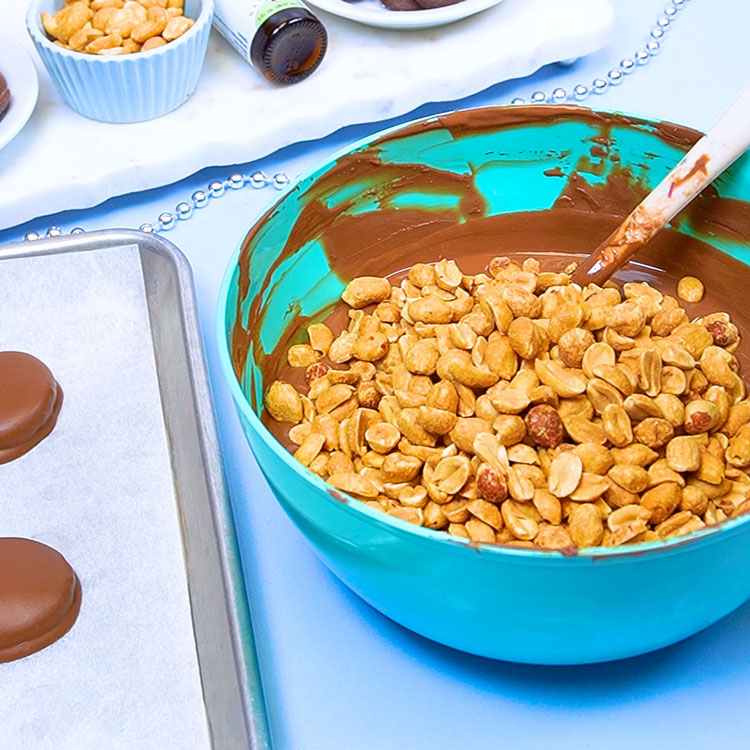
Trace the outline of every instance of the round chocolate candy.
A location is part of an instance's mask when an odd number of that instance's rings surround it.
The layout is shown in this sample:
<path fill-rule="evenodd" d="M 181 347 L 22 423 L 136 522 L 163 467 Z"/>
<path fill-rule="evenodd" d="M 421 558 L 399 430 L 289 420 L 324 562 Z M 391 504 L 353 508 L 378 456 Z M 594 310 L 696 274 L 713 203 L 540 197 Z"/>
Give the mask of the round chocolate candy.
<path fill-rule="evenodd" d="M 30 450 L 48 435 L 55 426 L 63 398 L 62 391 L 49 369 L 37 358 L 22 352 L 6 351 L 0 353 L 0 464 L 17 458 Z"/>
<path fill-rule="evenodd" d="M 0 538 L 0 662 L 8 662 L 27 656 L 48 646 L 68 632 L 76 620 L 81 606 L 81 584 L 73 569 L 61 554 L 47 545 L 25 538 Z"/>

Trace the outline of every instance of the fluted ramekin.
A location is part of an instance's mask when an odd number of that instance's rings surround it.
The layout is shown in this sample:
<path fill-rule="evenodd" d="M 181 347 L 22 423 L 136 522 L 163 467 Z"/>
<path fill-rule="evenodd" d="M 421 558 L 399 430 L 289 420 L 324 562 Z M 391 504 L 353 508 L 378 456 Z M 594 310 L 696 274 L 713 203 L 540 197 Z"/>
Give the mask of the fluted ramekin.
<path fill-rule="evenodd" d="M 53 13 L 63 7 L 61 0 L 32 0 L 27 13 L 27 26 L 29 33 L 46 68 L 67 104 L 85 117 L 111 123 L 123 123 L 150 120 L 176 109 L 195 91 L 205 57 L 214 9 L 214 0 L 185 0 L 185 15 L 196 20 L 194 25 L 178 39 L 150 51 L 116 56 L 103 56 L 68 50 L 54 44 L 47 35 L 41 23 L 41 12 Z"/>

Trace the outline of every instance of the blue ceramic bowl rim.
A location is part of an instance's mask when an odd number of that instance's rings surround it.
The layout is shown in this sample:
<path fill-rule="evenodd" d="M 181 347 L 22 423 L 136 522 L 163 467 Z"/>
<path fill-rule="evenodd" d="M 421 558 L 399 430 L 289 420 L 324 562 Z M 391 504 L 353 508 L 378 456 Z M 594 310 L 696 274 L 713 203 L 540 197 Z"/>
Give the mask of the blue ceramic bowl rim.
<path fill-rule="evenodd" d="M 140 52 L 129 55 L 100 55 L 71 50 L 56 45 L 49 38 L 41 23 L 41 5 L 46 0 L 31 0 L 26 15 L 26 24 L 28 33 L 34 42 L 43 46 L 51 52 L 76 59 L 90 61 L 94 64 L 109 64 L 127 61 L 133 63 L 137 60 L 155 57 L 169 53 L 173 46 L 182 43 L 196 34 L 207 24 L 211 24 L 214 10 L 214 0 L 196 0 L 200 5 L 200 11 L 192 27 L 181 36 L 165 45 L 145 52 Z"/>
<path fill-rule="evenodd" d="M 237 267 L 246 234 L 231 257 L 225 270 L 219 292 L 217 315 L 217 336 L 220 361 L 234 401 L 252 427 L 288 468 L 325 495 L 327 501 L 345 507 L 348 512 L 361 515 L 376 523 L 385 524 L 400 532 L 405 532 L 417 540 L 462 548 L 475 553 L 479 547 L 483 554 L 504 557 L 518 557 L 536 561 L 591 559 L 637 558 L 694 544 L 750 524 L 750 513 L 682 536 L 625 546 L 585 548 L 572 557 L 555 550 L 538 550 L 475 542 L 450 535 L 444 531 L 430 529 L 407 522 L 371 508 L 346 493 L 337 493 L 346 497 L 347 502 L 343 503 L 332 495 L 333 488 L 322 479 L 301 465 L 282 445 L 257 416 L 248 401 L 234 372 L 225 324 L 231 282 Z M 306 170 L 286 186 L 276 198 L 269 202 L 253 226 L 267 219 L 288 194 L 320 170 L 330 166 L 344 156 L 365 147 L 374 141 L 419 123 L 432 122 L 453 112 L 453 110 L 419 118 L 380 130 L 343 147 Z M 598 109 L 592 111 L 610 114 L 624 115 L 637 123 L 652 124 L 658 120 L 614 109 Z M 486 108 L 474 108 L 463 111 L 479 111 Z M 578 107 L 583 111 L 590 108 Z"/>

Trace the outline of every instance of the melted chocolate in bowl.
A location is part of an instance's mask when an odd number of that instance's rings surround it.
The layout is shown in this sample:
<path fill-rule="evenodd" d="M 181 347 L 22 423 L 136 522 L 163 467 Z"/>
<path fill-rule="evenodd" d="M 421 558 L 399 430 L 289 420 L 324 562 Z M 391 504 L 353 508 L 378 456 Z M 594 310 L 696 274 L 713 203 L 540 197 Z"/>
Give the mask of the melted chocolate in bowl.
<path fill-rule="evenodd" d="M 27 656 L 48 646 L 68 632 L 77 618 L 81 603 L 81 586 L 78 577 L 63 556 L 52 548 L 32 540 L 20 538 L 0 538 L 0 662 L 8 662 Z"/>
<path fill-rule="evenodd" d="M 649 131 L 671 146 L 684 152 L 701 137 L 696 131 L 667 123 L 647 123 L 627 117 L 575 108 L 546 106 L 462 111 L 399 129 L 342 158 L 307 189 L 309 199 L 295 221 L 285 246 L 266 274 L 260 290 L 252 300 L 247 327 L 237 322 L 232 333 L 231 350 L 235 373 L 241 378 L 251 346 L 256 365 L 261 369 L 265 387 L 277 377 L 301 386 L 304 371 L 287 367 L 286 350 L 303 337 L 310 318 L 297 317 L 271 352 L 264 351 L 260 340 L 265 308 L 263 301 L 276 268 L 314 239 L 323 246 L 332 271 L 345 282 L 358 275 L 396 275 L 416 263 L 453 258 L 468 275 L 483 271 L 493 256 L 538 257 L 544 270 L 559 270 L 594 250 L 649 191 L 636 176 L 637 168 L 619 162 L 613 137 L 614 128 L 640 127 Z M 535 123 L 541 125 L 580 121 L 596 127 L 589 158 L 580 158 L 576 170 L 544 169 L 548 179 L 565 179 L 555 204 L 548 210 L 492 215 L 473 174 L 459 174 L 420 164 L 390 164 L 380 159 L 381 150 L 407 135 L 446 129 L 455 138 Z M 729 312 L 744 339 L 737 353 L 745 380 L 750 372 L 750 309 L 739 289 L 750 288 L 750 268 L 702 241 L 671 228 L 658 234 L 637 257 L 614 277 L 616 281 L 645 280 L 666 294 L 675 295 L 677 279 L 690 273 L 705 282 L 706 295 L 700 304 L 683 304 L 691 317 L 712 312 Z M 750 245 L 750 204 L 722 196 L 710 186 L 673 222 L 673 226 L 689 225 L 691 232 Z M 376 211 L 353 213 L 345 200 L 330 208 L 329 197 L 343 187 L 361 182 L 371 183 L 380 207 Z M 389 198 L 408 191 L 460 197 L 455 207 L 438 210 L 395 208 Z M 249 233 L 240 256 L 238 311 L 250 291 L 250 254 L 255 237 L 273 213 L 274 208 Z M 264 423 L 287 448 L 286 428 L 263 414 Z M 603 154 L 610 160 L 604 180 L 594 161 Z M 346 323 L 341 309 L 330 320 L 336 334 Z M 324 318 L 331 310 L 321 310 L 318 318 Z"/>
<path fill-rule="evenodd" d="M 463 272 L 472 275 L 485 270 L 490 259 L 496 255 L 508 256 L 520 263 L 527 257 L 537 257 L 544 271 L 561 271 L 573 260 L 580 260 L 583 256 L 577 248 L 595 245 L 619 223 L 620 218 L 602 214 L 589 214 L 563 209 L 554 209 L 546 212 L 510 214 L 484 219 L 468 239 L 460 226 L 441 232 L 426 243 L 407 244 L 397 262 L 406 261 L 405 266 L 386 267 L 386 275 L 403 275 L 403 270 L 418 262 L 433 262 L 442 258 L 454 258 Z M 708 245 L 667 228 L 661 232 L 639 256 L 637 264 L 631 263 L 614 276 L 616 282 L 646 281 L 664 293 L 675 296 L 678 279 L 689 273 L 704 281 L 707 290 L 702 301 L 694 304 L 679 301 L 691 318 L 715 312 L 729 312 L 743 337 L 736 353 L 745 382 L 750 374 L 750 305 L 744 305 L 737 294 L 738 278 L 750 278 L 750 269 Z M 265 360 L 263 374 L 266 387 L 276 378 L 292 383 L 300 392 L 307 392 L 303 368 L 291 368 L 286 361 L 286 351 L 308 324 L 307 319 L 287 332 L 281 343 Z M 262 421 L 285 447 L 293 451 L 297 448 L 287 437 L 289 425 L 276 422 L 263 410 Z M 336 334 L 348 325 L 348 306 L 341 302 L 325 321 Z M 384 275 L 383 262 L 364 261 L 356 275 Z"/>
<path fill-rule="evenodd" d="M 39 360 L 31 355 L 21 352 L 8 351 L 0 353 L 0 464 L 16 459 L 30 450 L 50 434 L 57 421 L 63 398 L 62 390 L 49 369 Z"/>

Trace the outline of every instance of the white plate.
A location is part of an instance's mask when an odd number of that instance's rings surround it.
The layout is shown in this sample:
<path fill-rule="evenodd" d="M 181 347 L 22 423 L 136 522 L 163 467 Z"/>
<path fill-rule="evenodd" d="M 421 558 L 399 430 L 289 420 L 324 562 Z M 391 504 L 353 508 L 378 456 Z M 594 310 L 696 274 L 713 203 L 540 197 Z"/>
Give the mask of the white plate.
<path fill-rule="evenodd" d="M 437 8 L 414 11 L 392 11 L 383 6 L 379 0 L 320 0 L 309 0 L 309 4 L 338 16 L 368 25 L 393 29 L 413 29 L 433 27 L 453 22 L 478 13 L 502 2 L 502 0 L 463 0 L 452 5 Z"/>
<path fill-rule="evenodd" d="M 9 143 L 25 125 L 32 113 L 36 104 L 39 90 L 39 79 L 31 57 L 14 39 L 4 35 L 0 35 L 0 72 L 4 77 L 10 90 L 11 98 L 9 107 L 0 121 L 0 150 Z"/>

